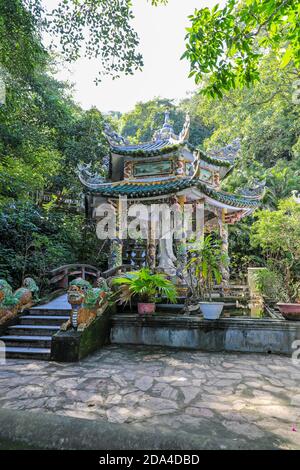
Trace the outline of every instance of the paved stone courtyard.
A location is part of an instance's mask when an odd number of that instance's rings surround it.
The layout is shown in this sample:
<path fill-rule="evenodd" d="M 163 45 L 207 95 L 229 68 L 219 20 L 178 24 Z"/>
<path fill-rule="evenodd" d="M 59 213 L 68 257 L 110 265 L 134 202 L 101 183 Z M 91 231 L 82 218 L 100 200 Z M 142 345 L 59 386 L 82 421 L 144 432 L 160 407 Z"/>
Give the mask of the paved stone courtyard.
<path fill-rule="evenodd" d="M 39 361 L 7 360 L 6 364 L 0 366 L 0 407 L 58 414 L 89 419 L 106 419 L 111 422 L 128 423 L 138 422 L 147 426 L 188 432 L 205 439 L 216 438 L 220 448 L 236 447 L 263 448 L 267 447 L 300 449 L 300 366 L 293 365 L 290 358 L 277 356 L 209 353 L 171 350 L 149 347 L 127 347 L 109 346 L 78 364 L 63 364 Z"/>

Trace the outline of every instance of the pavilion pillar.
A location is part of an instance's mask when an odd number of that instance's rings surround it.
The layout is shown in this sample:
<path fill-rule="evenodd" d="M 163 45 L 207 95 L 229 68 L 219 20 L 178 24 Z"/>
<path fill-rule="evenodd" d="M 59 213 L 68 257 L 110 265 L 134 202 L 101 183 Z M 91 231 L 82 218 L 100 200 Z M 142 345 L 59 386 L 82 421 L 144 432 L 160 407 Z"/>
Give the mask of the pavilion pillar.
<path fill-rule="evenodd" d="M 122 206 L 121 208 L 122 201 L 120 200 L 115 204 L 113 204 L 114 208 L 116 212 L 116 236 L 115 238 L 111 240 L 110 248 L 109 261 L 109 268 L 113 268 L 121 266 L 123 263 L 123 246 L 122 239 L 119 237 L 120 233 L 120 221 Z"/>
<path fill-rule="evenodd" d="M 147 242 L 147 263 L 148 267 L 152 270 L 154 270 L 156 265 L 156 240 L 150 236 L 149 235 Z"/>
<path fill-rule="evenodd" d="M 122 265 L 122 244 L 121 240 L 117 239 L 111 240 L 110 250 L 109 263 L 109 268 L 114 268 Z"/>
<path fill-rule="evenodd" d="M 177 266 L 177 274 L 182 276 L 187 264 L 187 239 L 186 235 L 188 227 L 188 222 L 185 218 L 186 214 L 184 210 L 186 201 L 186 195 L 178 195 L 176 198 L 176 202 L 178 205 L 178 212 L 177 217 L 174 218 L 174 227 L 176 236 L 175 241 L 176 250 Z"/>
<path fill-rule="evenodd" d="M 218 214 L 218 218 L 219 230 L 221 241 L 221 248 L 222 254 L 226 256 L 227 262 L 221 266 L 221 270 L 223 279 L 222 283 L 223 287 L 227 287 L 229 283 L 230 274 L 229 267 L 229 259 L 228 250 L 229 246 L 228 239 L 228 224 L 225 223 L 225 219 L 226 209 L 220 209 Z"/>

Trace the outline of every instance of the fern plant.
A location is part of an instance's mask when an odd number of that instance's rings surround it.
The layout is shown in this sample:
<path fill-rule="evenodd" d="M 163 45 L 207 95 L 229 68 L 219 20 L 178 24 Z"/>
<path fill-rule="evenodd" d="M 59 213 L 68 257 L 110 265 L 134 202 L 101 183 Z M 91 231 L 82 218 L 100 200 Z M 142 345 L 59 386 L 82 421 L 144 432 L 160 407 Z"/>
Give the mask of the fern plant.
<path fill-rule="evenodd" d="M 143 268 L 138 271 L 129 272 L 112 280 L 113 285 L 120 286 L 117 295 L 117 301 L 122 304 L 125 304 L 132 301 L 132 297 L 137 296 L 140 301 L 152 303 L 159 301 L 160 298 L 165 298 L 172 303 L 176 303 L 177 294 L 176 287 L 171 281 L 167 279 L 165 275 L 160 273 L 155 274 L 148 268 Z"/>

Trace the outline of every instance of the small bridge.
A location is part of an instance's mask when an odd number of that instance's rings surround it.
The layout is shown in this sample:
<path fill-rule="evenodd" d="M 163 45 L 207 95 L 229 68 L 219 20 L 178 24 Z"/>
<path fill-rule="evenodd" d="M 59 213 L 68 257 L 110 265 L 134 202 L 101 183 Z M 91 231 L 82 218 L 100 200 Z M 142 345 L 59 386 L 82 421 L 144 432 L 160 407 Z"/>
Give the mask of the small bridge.
<path fill-rule="evenodd" d="M 60 288 L 64 289 L 68 288 L 69 282 L 76 277 L 80 277 L 86 280 L 90 279 L 94 281 L 101 276 L 101 271 L 94 266 L 87 264 L 83 264 L 75 263 L 61 266 L 50 271 L 49 274 L 50 280 L 50 284 L 55 285 Z"/>
<path fill-rule="evenodd" d="M 125 272 L 133 269 L 133 266 L 126 264 L 117 267 L 111 268 L 105 271 L 100 271 L 97 267 L 87 264 L 74 263 L 62 266 L 54 269 L 49 272 L 50 282 L 51 285 L 55 285 L 59 288 L 64 289 L 68 288 L 69 282 L 76 277 L 80 277 L 86 280 L 90 280 L 92 284 L 98 279 L 96 278 L 102 277 L 106 279 L 120 272 Z"/>

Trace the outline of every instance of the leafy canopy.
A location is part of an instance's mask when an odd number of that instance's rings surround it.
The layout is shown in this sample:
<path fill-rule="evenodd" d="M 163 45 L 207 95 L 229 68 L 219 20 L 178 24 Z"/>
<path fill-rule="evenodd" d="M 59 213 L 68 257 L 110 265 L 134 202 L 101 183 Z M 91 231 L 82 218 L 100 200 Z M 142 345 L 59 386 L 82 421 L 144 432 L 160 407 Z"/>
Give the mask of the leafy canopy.
<path fill-rule="evenodd" d="M 300 206 L 293 198 L 280 201 L 277 210 L 261 210 L 256 214 L 257 219 L 252 227 L 251 240 L 254 247 L 260 246 L 266 257 L 266 263 L 272 273 L 283 281 L 282 289 L 280 291 L 281 300 L 286 300 L 281 292 L 285 291 L 286 298 L 292 301 L 299 298 L 300 289 Z"/>
<path fill-rule="evenodd" d="M 101 75 L 108 74 L 116 78 L 122 74 L 129 75 L 143 66 L 142 54 L 138 51 L 139 40 L 138 36 L 132 25 L 133 16 L 131 0 L 60 0 L 55 8 L 47 7 L 46 0 L 10 0 L 0 2 L 0 64 L 14 77 L 22 78 L 26 75 L 31 75 L 37 61 L 43 61 L 43 55 L 47 56 L 47 50 L 42 40 L 45 34 L 49 38 L 50 50 L 62 53 L 65 60 L 72 62 L 83 56 L 89 58 L 97 58 L 99 65 L 99 74 L 96 82 L 100 80 Z M 165 4 L 166 0 L 151 0 L 151 5 Z"/>
<path fill-rule="evenodd" d="M 259 65 L 264 52 L 268 50 L 273 50 L 280 59 L 280 67 L 283 68 L 290 64 L 299 70 L 300 60 L 299 29 L 299 4 L 293 0 L 227 0 L 225 7 L 221 7 L 217 4 L 212 9 L 204 8 L 197 10 L 189 18 L 192 25 L 187 29 L 186 44 L 186 50 L 182 56 L 190 61 L 190 76 L 194 76 L 197 84 L 208 74 L 209 78 L 204 91 L 211 96 L 217 96 L 222 97 L 224 93 L 233 88 L 247 86 L 259 80 Z"/>
<path fill-rule="evenodd" d="M 268 210 L 262 210 L 257 213 L 257 219 L 253 225 L 252 230 L 252 243 L 256 246 L 261 246 L 264 251 L 271 257 L 278 259 L 285 258 L 290 266 L 300 261 L 300 205 L 292 198 L 280 201 L 278 209 L 274 211 Z"/>

